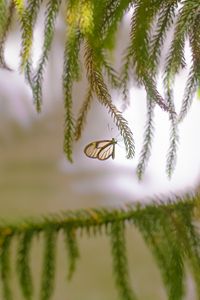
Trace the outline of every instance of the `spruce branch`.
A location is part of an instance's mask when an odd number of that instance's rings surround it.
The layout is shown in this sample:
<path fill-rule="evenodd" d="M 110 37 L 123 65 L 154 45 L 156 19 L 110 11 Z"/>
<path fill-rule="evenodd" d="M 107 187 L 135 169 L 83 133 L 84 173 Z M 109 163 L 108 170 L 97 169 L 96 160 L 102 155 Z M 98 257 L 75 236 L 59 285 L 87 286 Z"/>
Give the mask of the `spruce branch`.
<path fill-rule="evenodd" d="M 181 68 L 185 67 L 184 50 L 186 36 L 188 35 L 189 28 L 193 25 L 197 15 L 199 14 L 199 2 L 197 1 L 193 1 L 185 0 L 181 9 L 180 10 L 176 24 L 174 35 L 168 55 L 166 60 L 165 73 L 166 81 L 170 81 L 172 82 L 174 77 L 178 72 Z"/>
<path fill-rule="evenodd" d="M 21 289 L 23 294 L 24 298 L 28 300 L 31 300 L 33 295 L 33 287 L 31 271 L 30 266 L 30 258 L 31 244 L 34 232 L 32 231 L 28 231 L 26 232 L 20 236 L 18 249 L 17 258 L 17 272 Z"/>
<path fill-rule="evenodd" d="M 34 85 L 33 78 L 34 74 L 33 73 L 31 53 L 33 40 L 33 32 L 38 13 L 43 0 L 28 0 L 27 5 L 23 12 L 19 15 L 20 25 L 21 23 L 22 39 L 22 43 L 20 55 L 21 57 L 21 63 L 20 67 L 22 71 L 24 71 L 25 78 L 28 83 L 33 91 L 34 91 Z"/>
<path fill-rule="evenodd" d="M 101 104 L 102 104 L 108 109 L 116 124 L 116 125 L 120 132 L 124 140 L 124 142 L 126 149 L 127 154 L 127 158 L 133 158 L 134 156 L 134 143 L 132 133 L 129 127 L 127 122 L 123 117 L 121 113 L 117 109 L 112 102 L 112 100 L 107 88 L 100 70 L 95 60 L 94 53 L 92 49 L 89 45 L 86 45 L 85 52 L 85 61 L 88 79 L 91 86 L 93 90 L 96 94 Z"/>
<path fill-rule="evenodd" d="M 152 99 L 165 111 L 169 113 L 170 112 L 174 114 L 176 114 L 176 112 L 169 107 L 169 106 L 160 94 L 157 89 L 156 84 L 153 78 L 146 74 L 143 77 L 143 83 L 145 87 L 146 91 L 148 97 Z"/>
<path fill-rule="evenodd" d="M 75 136 L 75 130 L 74 119 L 72 109 L 72 93 L 73 81 L 78 79 L 79 73 L 79 64 L 78 66 L 79 59 L 79 55 L 81 40 L 81 36 L 80 31 L 76 28 L 72 27 L 69 32 L 67 40 L 65 45 L 64 58 L 63 81 L 64 99 L 65 113 L 64 136 L 64 151 L 69 161 L 72 162 L 72 149 L 73 143 Z"/>
<path fill-rule="evenodd" d="M 167 91 L 166 98 L 168 105 L 170 108 L 169 114 L 169 118 L 171 122 L 170 137 L 170 143 L 168 151 L 167 158 L 166 171 L 169 178 L 170 179 L 175 168 L 177 157 L 177 149 L 179 140 L 177 122 L 177 115 L 172 112 L 175 111 L 175 107 L 173 99 L 172 83 L 166 83 L 166 87 L 165 90 Z"/>
<path fill-rule="evenodd" d="M 200 294 L 200 239 L 198 227 L 196 223 L 193 219 L 193 212 L 194 212 L 191 206 L 187 205 L 179 211 L 177 213 L 178 217 L 175 222 L 173 217 L 173 221 L 176 227 L 179 231 L 179 235 L 181 242 L 183 246 L 183 251 L 188 259 L 189 263 L 193 276 L 196 286 L 196 290 L 198 297 Z"/>
<path fill-rule="evenodd" d="M 56 256 L 56 242 L 57 234 L 56 230 L 48 226 L 44 233 L 45 241 L 45 245 L 43 263 L 43 269 L 41 286 L 40 297 L 41 300 L 49 300 L 51 297 L 53 293 L 54 287 L 55 271 L 56 263 L 55 264 Z"/>
<path fill-rule="evenodd" d="M 177 299 L 182 300 L 185 292 L 183 282 L 184 276 L 183 255 L 182 250 L 179 244 L 178 234 L 175 230 L 171 221 L 166 215 L 166 213 L 162 206 L 157 212 L 155 212 L 153 206 L 143 215 L 143 221 L 140 217 L 134 219 L 134 223 L 138 228 L 142 234 L 145 241 L 152 251 L 158 264 L 160 267 L 162 274 L 163 280 L 167 290 L 169 300 Z"/>
<path fill-rule="evenodd" d="M 111 240 L 111 246 L 113 262 L 113 271 L 115 278 L 116 283 L 119 293 L 120 299 L 127 300 L 132 300 L 136 299 L 136 297 L 133 291 L 132 292 L 128 271 L 128 267 L 126 251 L 125 232 L 124 234 L 125 227 L 123 222 L 113 222 L 111 228 L 110 236 Z"/>
<path fill-rule="evenodd" d="M 122 208 L 113 208 L 91 209 L 83 209 L 72 211 L 61 212 L 57 214 L 50 214 L 47 216 L 36 218 L 31 218 L 21 219 L 20 221 L 11 223 L 6 223 L 4 222 L 0 224 L 0 228 L 1 244 L 3 241 L 5 236 L 10 236 L 12 237 L 17 236 L 28 231 L 33 231 L 35 236 L 43 232 L 48 228 L 52 230 L 57 232 L 62 229 L 67 227 L 79 229 L 89 227 L 99 226 L 103 226 L 106 224 L 110 224 L 115 221 L 131 221 L 132 219 L 139 218 L 143 219 L 142 217 L 143 213 L 148 212 L 151 214 L 152 210 L 155 210 L 155 215 L 156 213 L 160 214 L 161 207 L 164 211 L 167 208 L 176 214 L 178 212 L 182 213 L 183 212 L 190 209 L 192 215 L 194 215 L 194 211 L 199 208 L 199 204 L 200 196 L 198 193 L 193 196 L 187 196 L 189 195 L 172 200 L 170 197 L 164 201 L 164 202 L 157 198 L 152 204 L 147 205 L 143 205 L 140 203 L 128 204 Z"/>
<path fill-rule="evenodd" d="M 5 300 L 12 300 L 13 298 L 12 291 L 10 285 L 11 274 L 10 257 L 11 256 L 10 249 L 12 238 L 12 232 L 9 228 L 5 228 L 2 232 L 3 232 L 0 237 L 0 272 L 2 284 L 3 296 Z"/>
<path fill-rule="evenodd" d="M 0 1 L 0 17 L 1 23 L 0 28 L 0 67 L 8 70 L 11 71 L 11 69 L 10 69 L 5 61 L 4 54 L 4 48 L 7 35 L 10 29 L 11 24 L 14 13 L 14 3 L 12 0 L 7 9 L 5 11 L 4 3 L 5 5 L 5 1 L 1 0 L 3 1 Z"/>
<path fill-rule="evenodd" d="M 153 100 L 149 98 L 147 98 L 147 118 L 145 128 L 143 145 L 142 149 L 140 153 L 140 157 L 136 172 L 137 172 L 138 179 L 141 180 L 142 178 L 149 159 L 151 150 L 153 134 L 154 132 L 153 120 L 154 114 L 155 102 L 151 101 Z"/>
<path fill-rule="evenodd" d="M 126 100 L 127 91 L 126 93 L 128 78 L 129 80 L 129 64 L 131 63 L 134 67 L 138 82 L 144 85 L 148 97 L 153 99 L 163 110 L 169 112 L 169 108 L 162 97 L 158 92 L 153 78 L 152 77 L 152 63 L 150 59 L 151 57 L 149 54 L 149 43 L 150 45 L 149 37 L 149 33 L 151 29 L 152 22 L 156 14 L 159 10 L 162 4 L 162 0 L 155 2 L 150 1 L 144 0 L 146 1 L 139 1 L 135 4 L 135 8 L 132 17 L 131 22 L 130 39 L 130 43 L 127 49 L 127 52 L 125 57 L 125 61 L 123 73 L 123 91 Z M 144 20 L 141 23 L 140 20 Z M 148 14 L 146 13 L 148 10 Z"/>
<path fill-rule="evenodd" d="M 43 51 L 39 61 L 39 64 L 36 73 L 33 78 L 33 94 L 34 102 L 36 106 L 36 110 L 39 112 L 41 111 L 42 93 L 42 84 L 44 69 L 46 63 L 48 59 L 48 55 L 50 50 L 53 38 L 56 18 L 61 4 L 61 0 L 57 0 L 53 1 L 49 0 L 47 4 L 46 13 L 45 25 L 44 36 Z"/>
<path fill-rule="evenodd" d="M 191 106 L 196 91 L 199 83 L 200 73 L 200 38 L 200 28 L 199 24 L 200 18 L 198 14 L 194 23 L 194 25 L 190 28 L 189 35 L 189 39 L 192 52 L 192 66 L 191 66 L 187 81 L 184 92 L 181 109 L 178 118 L 178 122 L 182 122 L 185 117 Z"/>
<path fill-rule="evenodd" d="M 144 0 L 140 0 L 135 2 L 134 10 L 131 21 L 130 38 L 130 42 L 128 50 L 130 51 L 128 56 L 132 56 L 132 59 L 138 81 L 142 80 L 146 73 L 151 74 L 151 63 L 149 53 L 149 34 L 154 18 L 159 11 L 162 5 L 163 1 L 162 0 L 154 1 Z"/>
<path fill-rule="evenodd" d="M 13 0 L 13 2 L 15 6 L 19 19 L 21 19 L 22 16 L 24 11 L 25 5 L 24 6 L 24 1 L 22 0 Z"/>
<path fill-rule="evenodd" d="M 77 260 L 78 260 L 80 256 L 76 238 L 76 230 L 73 228 L 67 228 L 67 226 L 64 230 L 65 235 L 65 239 L 67 251 L 69 263 L 68 279 L 69 280 L 71 280 L 72 277 L 76 268 Z"/>
<path fill-rule="evenodd" d="M 186 84 L 183 97 L 182 103 L 179 115 L 178 116 L 178 121 L 179 123 L 183 121 L 189 110 L 192 104 L 194 97 L 194 95 L 197 89 L 198 84 L 194 68 L 194 66 L 192 66 L 189 73 Z"/>
<path fill-rule="evenodd" d="M 116 89 L 120 87 L 120 82 L 119 75 L 115 69 L 113 67 L 105 56 L 106 55 L 102 53 L 102 68 L 104 69 L 108 79 L 108 81 L 111 85 L 112 88 L 116 88 Z"/>
<path fill-rule="evenodd" d="M 102 46 L 105 48 L 111 48 L 115 39 L 115 37 L 118 27 L 118 25 L 125 13 L 125 12 L 129 10 L 131 5 L 131 1 L 129 0 L 125 0 L 121 1 L 117 0 L 108 0 L 110 1 L 106 1 L 106 5 L 101 22 L 99 22 L 100 26 L 98 26 L 99 31 L 101 36 L 102 36 Z"/>
<path fill-rule="evenodd" d="M 75 140 L 79 140 L 80 139 L 85 125 L 88 112 L 91 106 L 91 103 L 93 99 L 93 96 L 91 87 L 89 87 L 87 91 L 87 93 L 84 101 L 83 102 L 79 112 L 78 117 L 76 122 L 75 133 Z"/>
<path fill-rule="evenodd" d="M 20 55 L 21 57 L 21 69 L 23 70 L 30 59 L 33 39 L 33 32 L 34 26 L 39 9 L 42 2 L 42 0 L 30 0 L 27 2 L 27 6 L 24 10 L 22 14 L 20 14 L 20 19 L 22 34 L 22 46 Z"/>
<path fill-rule="evenodd" d="M 132 55 L 129 48 L 126 51 L 126 52 L 123 57 L 123 62 L 121 74 L 121 85 L 123 97 L 123 105 L 125 109 L 130 103 L 130 100 L 128 94 L 129 96 L 129 90 L 128 85 L 130 78 L 130 73 L 129 75 L 132 58 Z"/>
<path fill-rule="evenodd" d="M 0 38 L 3 35 L 4 29 L 7 22 L 7 4 L 5 0 L 1 0 L 0 3 Z"/>
<path fill-rule="evenodd" d="M 150 56 L 151 56 L 150 60 L 152 64 L 153 73 L 154 72 L 158 71 L 155 69 L 157 68 L 159 63 L 159 59 L 161 55 L 161 47 L 163 46 L 167 32 L 172 25 L 175 17 L 175 11 L 177 7 L 179 1 L 177 0 L 170 0 L 172 1 L 168 1 L 161 6 L 160 11 L 158 14 L 158 19 L 156 23 L 156 28 L 154 32 L 152 37 L 150 39 L 150 46 L 149 44 L 150 50 Z"/>

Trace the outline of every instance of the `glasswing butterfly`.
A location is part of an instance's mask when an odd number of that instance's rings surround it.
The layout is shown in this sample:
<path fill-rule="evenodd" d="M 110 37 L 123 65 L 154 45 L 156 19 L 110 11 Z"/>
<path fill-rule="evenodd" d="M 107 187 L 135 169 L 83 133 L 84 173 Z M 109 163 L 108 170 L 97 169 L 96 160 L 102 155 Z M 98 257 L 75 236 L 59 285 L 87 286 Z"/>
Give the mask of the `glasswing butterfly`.
<path fill-rule="evenodd" d="M 112 157 L 113 160 L 115 157 L 115 146 L 117 143 L 117 141 L 113 138 L 110 140 L 105 140 L 95 141 L 90 143 L 84 148 L 84 152 L 87 157 L 100 160 L 106 160 L 111 157 Z"/>

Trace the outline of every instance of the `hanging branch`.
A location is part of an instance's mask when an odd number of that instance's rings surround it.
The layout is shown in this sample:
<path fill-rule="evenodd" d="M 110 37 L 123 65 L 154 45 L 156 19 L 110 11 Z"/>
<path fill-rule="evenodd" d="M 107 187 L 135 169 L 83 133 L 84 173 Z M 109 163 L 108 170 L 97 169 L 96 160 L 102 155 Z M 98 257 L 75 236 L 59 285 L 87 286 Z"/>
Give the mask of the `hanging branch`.
<path fill-rule="evenodd" d="M 102 38 L 103 47 L 108 48 L 112 48 L 115 40 L 115 36 L 118 28 L 119 21 L 121 21 L 125 13 L 131 8 L 132 4 L 130 0 L 122 0 L 124 1 L 116 0 L 109 0 L 102 15 L 103 17 L 99 23 L 98 29 L 97 30 Z"/>
<path fill-rule="evenodd" d="M 29 62 L 31 56 L 31 52 L 33 39 L 33 31 L 39 9 L 42 2 L 42 0 L 30 0 L 27 2 L 27 6 L 19 16 L 21 25 L 22 35 L 22 44 L 20 56 L 21 56 L 21 69 L 23 70 Z"/>
<path fill-rule="evenodd" d="M 57 233 L 55 229 L 56 228 L 50 228 L 50 227 L 44 232 L 45 236 L 45 245 L 43 263 L 43 269 L 41 285 L 40 298 L 42 300 L 49 300 L 53 294 L 55 277 L 55 268 L 56 264 L 55 261 L 56 241 Z"/>
<path fill-rule="evenodd" d="M 165 81 L 168 82 L 173 82 L 174 76 L 178 73 L 180 69 L 185 67 L 184 49 L 186 36 L 187 36 L 189 28 L 193 25 L 195 20 L 198 13 L 199 4 L 198 1 L 191 1 L 193 2 L 186 0 L 188 1 L 184 1 L 183 5 L 180 11 L 176 25 L 174 36 L 166 62 L 165 73 Z"/>
<path fill-rule="evenodd" d="M 20 19 L 22 35 L 22 44 L 20 56 L 21 56 L 21 66 L 20 66 L 22 71 L 24 70 L 25 77 L 31 88 L 34 92 L 33 73 L 32 64 L 31 53 L 33 41 L 33 32 L 37 17 L 39 10 L 43 0 L 28 0 L 27 5 L 27 6 L 24 11 L 23 14 L 19 15 Z"/>
<path fill-rule="evenodd" d="M 10 29 L 12 20 L 14 13 L 14 3 L 12 0 L 11 2 L 6 11 L 6 7 L 4 7 L 5 1 L 1 1 L 0 8 L 0 18 L 1 22 L 0 29 L 1 27 L 0 34 L 0 67 L 8 70 L 11 71 L 11 70 L 7 65 L 5 61 L 4 54 L 4 49 L 7 36 Z"/>
<path fill-rule="evenodd" d="M 196 91 L 199 84 L 200 72 L 200 66 L 199 68 L 200 62 L 200 57 L 199 59 L 200 51 L 200 27 L 199 25 L 200 17 L 198 14 L 196 18 L 196 19 L 193 26 L 192 26 L 190 31 L 189 32 L 189 36 L 190 44 L 192 52 L 192 64 L 187 81 L 184 93 L 181 109 L 179 114 L 178 119 L 179 122 L 184 121 L 183 120 L 190 108 L 193 100 L 194 99 L 194 95 Z"/>
<path fill-rule="evenodd" d="M 7 229 L 3 230 L 3 235 L 1 235 L 1 239 L 0 258 L 0 267 L 2 286 L 3 292 L 3 296 L 5 300 L 12 300 L 13 298 L 12 291 L 10 285 L 11 276 L 10 256 L 11 256 L 10 249 L 12 237 L 12 232 L 10 229 Z"/>
<path fill-rule="evenodd" d="M 122 76 L 123 80 L 122 84 L 124 88 L 123 91 L 126 100 L 127 81 L 129 80 L 129 73 L 130 63 L 134 66 L 136 76 L 139 83 L 144 85 L 147 93 L 147 97 L 151 98 L 165 111 L 169 112 L 169 108 L 162 97 L 157 90 L 156 85 L 152 76 L 152 62 L 150 61 L 149 48 L 149 32 L 151 28 L 152 21 L 154 17 L 159 10 L 162 3 L 161 0 L 156 3 L 152 3 L 152 1 L 139 1 L 135 4 L 135 8 L 132 17 L 131 24 L 130 39 L 130 43 L 126 54 L 125 63 Z M 144 20 L 141 23 L 140 20 Z M 148 14 L 145 13 L 148 11 Z"/>
<path fill-rule="evenodd" d="M 64 140 L 64 151 L 69 161 L 72 162 L 72 149 L 73 143 L 75 136 L 74 119 L 72 109 L 72 90 L 73 82 L 79 75 L 79 67 L 78 63 L 79 59 L 79 55 L 81 39 L 81 33 L 75 28 L 71 28 L 65 47 L 64 58 L 63 82 L 64 97 L 65 115 Z"/>
<path fill-rule="evenodd" d="M 136 297 L 133 292 L 131 288 L 128 272 L 128 267 L 125 242 L 125 238 L 124 234 L 125 227 L 123 222 L 113 222 L 111 228 L 110 236 L 111 238 L 112 255 L 113 259 L 113 270 L 117 287 L 119 291 L 120 298 L 126 300 L 132 300 L 136 299 Z"/>
<path fill-rule="evenodd" d="M 69 280 L 71 280 L 76 268 L 77 261 L 79 258 L 80 257 L 79 250 L 76 238 L 76 232 L 74 228 L 70 228 L 66 227 L 64 230 L 66 245 L 68 257 L 69 264 L 68 279 Z"/>
<path fill-rule="evenodd" d="M 148 162 L 150 156 L 152 141 L 154 130 L 153 122 L 155 103 L 151 99 L 147 99 L 147 119 L 145 127 L 144 138 L 142 150 L 141 150 L 139 162 L 137 166 L 137 175 L 139 180 L 141 180 Z"/>
<path fill-rule="evenodd" d="M 150 59 L 152 66 L 152 71 L 156 73 L 157 69 L 158 69 L 159 61 L 161 54 L 161 49 L 165 41 L 165 38 L 168 31 L 173 24 L 175 17 L 175 12 L 177 8 L 179 0 L 171 0 L 165 3 L 165 0 L 162 5 L 158 14 L 158 19 L 156 23 L 156 28 L 150 38 Z"/>
<path fill-rule="evenodd" d="M 120 87 L 120 81 L 119 74 L 117 72 L 110 63 L 106 57 L 105 54 L 101 53 L 102 65 L 102 67 L 106 74 L 108 79 L 108 81 L 111 85 L 112 88 L 116 89 Z"/>
<path fill-rule="evenodd" d="M 91 106 L 92 100 L 93 100 L 92 89 L 89 87 L 84 101 L 81 107 L 79 112 L 77 122 L 76 120 L 75 136 L 75 140 L 79 140 L 81 138 L 82 132 L 84 128 L 85 125 L 88 112 Z"/>
<path fill-rule="evenodd" d="M 33 236 L 33 232 L 32 231 L 28 231 L 26 232 L 20 236 L 17 257 L 17 268 L 18 272 L 17 272 L 21 289 L 25 299 L 30 300 L 32 299 L 33 295 L 33 285 L 32 280 L 31 271 L 29 263 L 30 263 L 30 258 L 31 244 Z"/>
<path fill-rule="evenodd" d="M 167 157 L 166 172 L 168 176 L 169 180 L 170 179 L 175 168 L 177 157 L 177 149 L 179 140 L 177 122 L 177 115 L 173 113 L 175 110 L 175 106 L 173 98 L 173 84 L 170 80 L 170 82 L 165 81 L 170 78 L 165 78 L 164 82 L 164 86 L 166 93 L 166 99 L 170 108 L 169 114 L 169 118 L 171 122 L 170 137 L 170 143 L 167 155 Z"/>
<path fill-rule="evenodd" d="M 53 1 L 50 0 L 47 4 L 46 16 L 45 23 L 44 40 L 43 47 L 43 51 L 39 61 L 38 67 L 36 73 L 33 78 L 33 92 L 34 102 L 36 106 L 36 110 L 39 112 L 41 111 L 42 93 L 42 86 L 41 88 L 43 77 L 44 67 L 47 61 L 53 38 L 56 18 L 61 4 L 61 0 L 57 0 Z"/>
<path fill-rule="evenodd" d="M 91 49 L 89 45 L 86 45 L 85 52 L 85 61 L 87 72 L 88 79 L 90 83 L 92 89 L 96 94 L 101 104 L 102 104 L 106 107 L 107 107 L 117 126 L 124 140 L 124 142 L 126 149 L 127 154 L 127 158 L 133 158 L 134 156 L 134 143 L 132 133 L 128 126 L 127 122 L 123 117 L 122 115 L 112 103 L 111 97 L 108 91 L 106 84 L 105 84 L 101 73 L 95 62 L 93 50 Z"/>
<path fill-rule="evenodd" d="M 159 212 L 159 216 L 157 215 L 158 211 L 155 213 L 153 206 L 143 215 L 143 221 L 139 217 L 133 220 L 135 225 L 138 227 L 143 236 L 145 241 L 152 251 L 158 264 L 162 270 L 162 274 L 163 280 L 167 290 L 169 300 L 175 300 L 173 299 L 182 300 L 185 293 L 183 282 L 184 276 L 184 264 L 183 266 L 184 253 L 182 248 L 179 243 L 179 232 L 175 230 L 173 224 L 166 214 L 167 209 L 166 207 L 166 212 L 162 207 L 158 208 Z M 173 211 L 170 213 L 173 214 Z"/>

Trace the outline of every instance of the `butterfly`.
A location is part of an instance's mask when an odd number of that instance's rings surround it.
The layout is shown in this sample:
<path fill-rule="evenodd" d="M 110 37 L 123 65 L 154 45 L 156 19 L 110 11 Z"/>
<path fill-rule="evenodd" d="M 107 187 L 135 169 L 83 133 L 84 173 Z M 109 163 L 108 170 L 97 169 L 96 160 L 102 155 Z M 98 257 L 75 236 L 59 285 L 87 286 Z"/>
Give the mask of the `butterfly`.
<path fill-rule="evenodd" d="M 117 141 L 113 138 L 110 140 L 105 140 L 95 141 L 88 144 L 84 149 L 84 154 L 90 158 L 101 160 L 106 160 L 111 157 L 112 157 L 113 160 L 115 157 L 115 146 L 117 143 Z"/>

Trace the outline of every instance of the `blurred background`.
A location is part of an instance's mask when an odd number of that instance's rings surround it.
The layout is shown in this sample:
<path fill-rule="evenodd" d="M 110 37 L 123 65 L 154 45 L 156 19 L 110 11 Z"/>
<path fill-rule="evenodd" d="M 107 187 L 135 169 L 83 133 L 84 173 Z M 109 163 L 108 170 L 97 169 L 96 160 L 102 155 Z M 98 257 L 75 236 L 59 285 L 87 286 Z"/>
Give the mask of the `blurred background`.
<path fill-rule="evenodd" d="M 124 147 L 120 139 L 116 148 L 116 159 L 103 162 L 91 160 L 84 155 L 83 150 L 86 144 L 94 140 L 109 139 L 118 135 L 117 130 L 108 113 L 97 101 L 93 103 L 82 139 L 74 145 L 74 161 L 73 165 L 67 162 L 63 153 L 63 132 L 64 118 L 62 88 L 62 67 L 63 45 L 65 34 L 65 28 L 61 12 L 56 24 L 56 32 L 50 58 L 46 70 L 44 82 L 42 113 L 37 114 L 33 105 L 31 92 L 19 70 L 20 32 L 15 19 L 6 44 L 6 62 L 13 71 L 0 69 L 0 153 L 0 203 L 1 219 L 15 220 L 22 217 L 42 215 L 62 210 L 92 207 L 124 205 L 125 202 L 136 201 L 148 202 L 156 198 L 164 199 L 175 194 L 193 193 L 198 187 L 199 180 L 200 150 L 200 144 L 196 132 L 199 122 L 200 104 L 196 98 L 190 112 L 180 127 L 180 140 L 177 166 L 170 182 L 165 172 L 166 158 L 169 145 L 169 133 L 170 127 L 167 115 L 158 107 L 155 112 L 155 134 L 150 161 L 142 182 L 138 182 L 136 175 L 136 168 L 142 144 L 143 133 L 145 122 L 146 110 L 145 91 L 134 86 L 130 85 L 130 98 L 131 104 L 124 113 L 134 134 L 136 145 L 136 158 L 131 161 L 126 160 Z M 59 241 L 58 254 L 58 268 L 55 294 L 53 299 L 93 300 L 108 299 L 117 299 L 117 295 L 112 278 L 112 264 L 108 238 L 102 237 L 91 239 L 82 236 L 79 240 L 81 252 L 81 259 L 72 282 L 67 283 L 66 276 L 67 268 L 66 255 L 63 243 Z M 127 229 L 127 240 L 132 284 L 140 299 L 166 300 L 165 294 L 160 276 L 151 254 L 146 247 L 138 232 L 132 228 Z M 43 12 L 41 11 L 35 30 L 35 40 L 33 52 L 35 66 L 40 56 L 43 37 Z M 37 293 L 41 263 L 42 244 L 35 242 L 33 254 L 33 266 Z M 116 57 L 123 52 L 123 48 L 128 38 L 129 15 L 127 15 L 120 27 Z M 183 93 L 183 88 L 188 72 L 186 68 L 175 81 L 175 100 L 178 111 Z M 74 90 L 74 112 L 78 111 L 85 92 L 85 82 L 83 81 Z M 188 286 L 189 290 L 187 299 L 194 299 L 192 280 L 188 277 Z M 113 100 L 120 110 L 120 96 L 113 91 Z M 15 283 L 16 279 L 13 275 L 13 282 L 16 293 L 16 299 L 22 298 Z M 190 62 L 190 49 L 186 47 L 188 63 Z M 162 85 L 160 80 L 159 88 L 162 93 Z"/>

